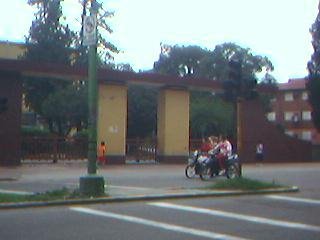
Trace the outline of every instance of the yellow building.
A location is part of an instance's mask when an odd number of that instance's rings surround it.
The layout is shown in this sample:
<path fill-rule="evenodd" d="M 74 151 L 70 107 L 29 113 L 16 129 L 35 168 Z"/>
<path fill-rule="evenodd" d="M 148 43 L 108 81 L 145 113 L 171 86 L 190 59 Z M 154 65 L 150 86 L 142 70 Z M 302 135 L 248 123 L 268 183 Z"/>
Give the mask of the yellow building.
<path fill-rule="evenodd" d="M 6 41 L 0 41 L 0 58 L 7 59 L 18 59 L 19 57 L 19 56 L 23 55 L 26 49 L 25 44 L 23 43 L 18 43 Z"/>

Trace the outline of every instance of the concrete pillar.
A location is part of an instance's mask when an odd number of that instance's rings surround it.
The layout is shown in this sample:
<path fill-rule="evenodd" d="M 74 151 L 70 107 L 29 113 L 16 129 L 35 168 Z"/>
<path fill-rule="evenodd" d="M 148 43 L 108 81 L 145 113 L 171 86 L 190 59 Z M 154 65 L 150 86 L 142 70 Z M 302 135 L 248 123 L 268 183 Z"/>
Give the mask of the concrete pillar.
<path fill-rule="evenodd" d="M 7 99 L 7 110 L 0 113 L 0 165 L 6 166 L 15 165 L 19 165 L 21 162 L 21 113 L 22 91 L 22 82 L 18 73 L 0 72 L 0 97 Z"/>
<path fill-rule="evenodd" d="M 157 129 L 157 161 L 162 162 L 171 163 L 186 162 L 189 154 L 189 93 L 187 90 L 165 89 L 161 89 L 158 98 Z"/>
<path fill-rule="evenodd" d="M 101 141 L 105 141 L 107 148 L 107 163 L 116 164 L 121 164 L 125 163 L 126 145 L 127 114 L 127 86 L 119 85 L 104 84 L 100 84 L 99 87 L 98 114 L 97 126 L 98 136 L 98 146 Z"/>

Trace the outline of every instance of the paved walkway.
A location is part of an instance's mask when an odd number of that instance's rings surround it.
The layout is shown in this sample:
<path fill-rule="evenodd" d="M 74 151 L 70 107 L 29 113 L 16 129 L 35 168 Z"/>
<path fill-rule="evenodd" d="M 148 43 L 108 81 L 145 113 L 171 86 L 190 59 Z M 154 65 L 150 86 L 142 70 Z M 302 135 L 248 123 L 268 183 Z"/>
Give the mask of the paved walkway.
<path fill-rule="evenodd" d="M 199 178 L 187 179 L 184 172 L 185 165 L 180 164 L 176 165 L 148 164 L 129 164 L 125 165 L 107 165 L 99 168 L 97 173 L 104 177 L 109 197 L 97 201 L 123 201 L 149 199 L 164 198 L 213 196 L 231 194 L 243 194 L 243 192 L 235 191 L 210 191 L 203 189 L 212 184 L 216 179 L 205 182 L 200 180 Z M 59 189 L 66 187 L 71 189 L 75 189 L 79 187 L 79 177 L 87 175 L 87 167 L 86 162 L 68 161 L 70 162 L 60 162 L 56 164 L 48 163 L 33 163 L 23 164 L 18 167 L 0 167 L 0 192 L 10 192 L 18 194 L 29 194 Z M 298 189 L 280 189 L 282 190 L 296 191 Z M 219 177 L 221 180 L 225 177 Z"/>

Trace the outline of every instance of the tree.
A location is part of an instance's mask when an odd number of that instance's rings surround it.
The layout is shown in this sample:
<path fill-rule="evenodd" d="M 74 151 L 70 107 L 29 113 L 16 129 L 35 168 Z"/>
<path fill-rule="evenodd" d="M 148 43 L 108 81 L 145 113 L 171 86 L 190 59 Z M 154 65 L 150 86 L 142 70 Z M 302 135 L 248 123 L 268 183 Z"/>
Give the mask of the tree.
<path fill-rule="evenodd" d="M 128 93 L 128 138 L 145 137 L 151 137 L 156 134 L 157 117 L 157 93 L 156 89 L 140 86 L 129 86 Z"/>
<path fill-rule="evenodd" d="M 190 113 L 191 136 L 194 138 L 200 138 L 207 137 L 210 135 L 215 135 L 217 136 L 221 134 L 231 136 L 233 135 L 233 127 L 232 123 L 233 109 L 231 104 L 224 101 L 222 99 L 207 92 L 192 92 L 191 96 Z"/>
<path fill-rule="evenodd" d="M 167 52 L 162 52 L 159 57 L 158 61 L 154 63 L 154 71 L 163 74 L 167 74 L 179 76 L 185 76 L 189 75 L 201 77 L 200 72 L 201 61 L 207 56 L 209 52 L 197 46 L 188 46 L 186 47 L 176 45 L 172 47 L 167 45 L 168 49 Z"/>
<path fill-rule="evenodd" d="M 36 63 L 51 62 L 59 63 L 67 65 L 71 64 L 72 46 L 75 33 L 73 32 L 66 26 L 61 25 L 59 21 L 62 16 L 60 1 L 56 0 L 47 0 L 31 1 L 27 2 L 31 5 L 37 4 L 38 11 L 35 15 L 36 19 L 32 23 L 31 27 L 29 31 L 29 35 L 26 39 L 27 50 L 22 58 Z M 42 113 L 42 108 L 41 110 L 42 103 L 48 96 L 57 90 L 66 87 L 69 83 L 66 81 L 60 79 L 44 78 L 37 78 L 27 77 L 24 82 L 24 91 L 27 104 L 36 112 L 40 114 Z"/>
<path fill-rule="evenodd" d="M 103 36 L 107 34 L 111 34 L 113 31 L 107 22 L 107 19 L 114 16 L 114 12 L 104 10 L 103 5 L 99 3 L 99 7 L 97 15 L 97 27 L 98 37 L 97 35 L 98 42 L 97 46 L 98 56 L 98 65 L 102 66 L 107 65 L 115 66 L 112 62 L 114 59 L 113 55 L 120 52 L 118 48 L 112 43 L 107 41 Z M 80 34 L 77 35 L 76 44 L 76 53 L 77 57 L 75 59 L 75 65 L 87 65 L 88 61 L 88 51 L 87 47 L 82 45 L 83 33 L 83 26 L 84 16 L 89 12 L 91 7 L 90 0 L 83 0 L 79 2 L 82 6 L 82 22 L 81 27 Z"/>
<path fill-rule="evenodd" d="M 311 59 L 308 63 L 308 69 L 309 73 L 308 78 L 307 87 L 309 94 L 309 101 L 312 107 L 312 116 L 313 122 L 318 131 L 320 132 L 320 76 L 320 3 L 319 5 L 319 12 L 315 21 L 312 26 L 310 30 L 312 37 L 312 44 L 314 51 L 311 57 Z"/>
<path fill-rule="evenodd" d="M 61 136 L 65 136 L 69 134 L 71 129 L 76 128 L 78 132 L 87 127 L 88 106 L 87 105 L 87 86 L 80 83 L 79 84 L 71 85 L 64 89 L 62 89 L 51 94 L 50 94 L 42 104 L 43 114 L 42 116 L 46 118 L 48 122 L 50 132 L 55 133 Z"/>
<path fill-rule="evenodd" d="M 35 15 L 35 19 L 32 23 L 29 33 L 29 35 L 26 39 L 27 50 L 23 58 L 35 62 L 52 62 L 64 65 L 86 65 L 88 61 L 87 47 L 81 45 L 82 35 L 70 30 L 68 26 L 61 24 L 61 20 L 66 18 L 62 14 L 61 0 L 28 0 L 29 4 L 37 7 L 37 11 Z M 87 97 L 86 92 L 82 88 L 86 89 L 85 82 L 72 82 L 67 80 L 54 78 L 39 78 L 29 77 L 24 80 L 24 92 L 27 105 L 38 114 L 45 118 L 51 131 L 60 135 L 64 135 L 69 133 L 70 128 L 75 127 L 79 129 L 87 125 Z M 98 21 L 100 33 L 98 37 L 99 41 L 99 52 L 98 61 L 101 66 L 112 60 L 111 52 L 116 52 L 118 51 L 113 44 L 109 43 L 102 37 L 101 28 L 111 33 L 112 31 L 106 23 L 106 19 L 114 14 L 103 10 L 102 5 L 99 6 Z M 83 12 L 84 16 L 90 6 L 88 0 L 82 1 L 83 7 Z M 129 66 L 122 65 L 122 69 L 129 69 Z M 77 91 L 73 90 L 73 85 L 78 87 Z M 72 113 L 76 108 L 78 113 Z M 70 106 L 78 106 L 74 108 L 70 108 Z M 66 93 L 67 89 L 71 93 Z"/>

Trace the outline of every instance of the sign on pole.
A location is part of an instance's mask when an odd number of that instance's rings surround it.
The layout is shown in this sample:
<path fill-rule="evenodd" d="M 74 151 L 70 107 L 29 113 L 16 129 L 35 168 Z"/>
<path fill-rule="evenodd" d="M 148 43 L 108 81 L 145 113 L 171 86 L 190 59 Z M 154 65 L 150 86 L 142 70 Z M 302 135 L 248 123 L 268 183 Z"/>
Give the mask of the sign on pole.
<path fill-rule="evenodd" d="M 83 45 L 88 46 L 95 45 L 97 41 L 96 32 L 96 17 L 94 16 L 84 16 L 84 20 L 83 35 Z"/>

